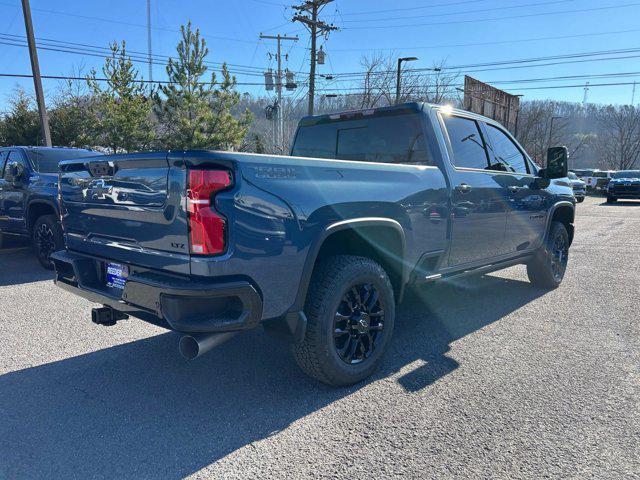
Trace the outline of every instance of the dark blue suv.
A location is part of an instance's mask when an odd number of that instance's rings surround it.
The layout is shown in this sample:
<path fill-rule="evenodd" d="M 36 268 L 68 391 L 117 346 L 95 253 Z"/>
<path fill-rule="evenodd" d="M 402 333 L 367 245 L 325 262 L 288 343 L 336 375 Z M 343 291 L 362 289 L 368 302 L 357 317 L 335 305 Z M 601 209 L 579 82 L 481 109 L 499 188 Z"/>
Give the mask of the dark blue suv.
<path fill-rule="evenodd" d="M 65 248 L 59 218 L 59 209 L 57 199 L 58 163 L 63 160 L 100 155 L 100 153 L 92 150 L 69 148 L 23 147 L 0 147 L 0 248 L 4 235 L 15 235 L 29 237 L 32 241 L 39 260 L 44 267 L 49 269 L 54 268 L 49 258 L 52 252 Z"/>

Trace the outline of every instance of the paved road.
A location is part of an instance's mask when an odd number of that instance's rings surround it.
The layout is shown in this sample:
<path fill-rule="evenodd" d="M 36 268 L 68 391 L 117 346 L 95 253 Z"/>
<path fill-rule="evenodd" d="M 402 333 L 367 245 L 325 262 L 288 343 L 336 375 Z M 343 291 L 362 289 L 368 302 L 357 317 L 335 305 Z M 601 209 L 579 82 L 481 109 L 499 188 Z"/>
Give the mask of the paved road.
<path fill-rule="evenodd" d="M 0 252 L 0 478 L 263 478 L 318 477 L 379 478 L 401 475 L 416 478 L 478 477 L 507 478 L 630 478 L 640 472 L 640 203 L 609 206 L 592 197 L 578 208 L 577 234 L 565 283 L 553 293 L 534 289 L 527 282 L 523 267 L 433 288 L 401 306 L 393 344 L 382 371 L 367 383 L 348 389 L 334 390 L 311 381 L 297 370 L 285 345 L 256 331 L 239 336 L 202 359 L 189 363 L 178 357 L 175 335 L 137 321 L 122 322 L 109 329 L 90 324 L 88 303 L 57 289 L 27 251 Z"/>

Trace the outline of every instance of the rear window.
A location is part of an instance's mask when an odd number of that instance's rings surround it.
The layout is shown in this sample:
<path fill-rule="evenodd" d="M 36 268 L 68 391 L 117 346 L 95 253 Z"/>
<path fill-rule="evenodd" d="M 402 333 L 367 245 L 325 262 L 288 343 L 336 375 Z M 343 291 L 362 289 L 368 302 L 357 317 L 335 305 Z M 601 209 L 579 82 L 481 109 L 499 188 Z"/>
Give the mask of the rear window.
<path fill-rule="evenodd" d="M 89 150 L 63 149 L 58 150 L 27 150 L 27 154 L 35 169 L 40 173 L 58 173 L 58 165 L 60 161 L 85 157 L 99 156 L 101 153 Z"/>
<path fill-rule="evenodd" d="M 593 177 L 598 178 L 608 178 L 608 173 L 606 172 L 594 172 L 593 175 Z"/>
<path fill-rule="evenodd" d="M 388 163 L 398 163 L 424 165 L 434 165 L 433 158 L 423 135 L 421 114 L 406 114 L 336 121 L 331 123 L 299 127 L 292 151 L 292 155 L 310 157 Z"/>

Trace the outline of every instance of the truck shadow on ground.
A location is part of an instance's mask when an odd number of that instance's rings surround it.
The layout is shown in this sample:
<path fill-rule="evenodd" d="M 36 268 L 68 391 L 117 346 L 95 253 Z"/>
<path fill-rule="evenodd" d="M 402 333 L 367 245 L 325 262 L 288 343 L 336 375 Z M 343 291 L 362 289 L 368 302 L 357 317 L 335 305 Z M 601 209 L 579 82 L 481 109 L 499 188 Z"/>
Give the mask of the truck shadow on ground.
<path fill-rule="evenodd" d="M 53 279 L 53 272 L 45 269 L 41 266 L 31 248 L 23 241 L 10 241 L 5 240 L 3 247 L 0 251 L 0 286 L 7 286 Z"/>
<path fill-rule="evenodd" d="M 190 363 L 183 361 L 176 352 L 177 336 L 169 333 L 6 374 L 0 378 L 0 478 L 114 477 L 123 478 L 184 478 L 238 449 L 285 429 L 294 422 L 364 387 L 367 383 L 345 389 L 332 389 L 307 378 L 295 366 L 286 345 L 257 331 L 238 336 L 201 359 Z M 543 294 L 525 282 L 486 276 L 467 280 L 457 285 L 440 285 L 414 295 L 399 308 L 395 336 L 383 368 L 371 381 L 383 379 L 417 360 L 424 360 L 424 365 L 398 379 L 409 392 L 423 389 L 457 368 L 459 363 L 447 356 L 451 343 L 496 321 Z"/>
<path fill-rule="evenodd" d="M 623 207 L 640 206 L 640 201 L 636 200 L 622 200 L 618 199 L 615 203 L 607 203 L 606 201 L 599 204 L 598 206 L 609 207 Z"/>

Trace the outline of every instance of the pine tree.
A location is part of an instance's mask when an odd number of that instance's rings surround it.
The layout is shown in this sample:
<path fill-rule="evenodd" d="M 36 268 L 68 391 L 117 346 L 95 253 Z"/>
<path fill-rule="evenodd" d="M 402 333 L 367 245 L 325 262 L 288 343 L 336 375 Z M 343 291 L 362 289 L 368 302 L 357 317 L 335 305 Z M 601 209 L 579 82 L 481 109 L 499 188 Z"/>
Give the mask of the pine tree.
<path fill-rule="evenodd" d="M 93 127 L 91 116 L 86 113 L 93 111 L 93 104 L 94 98 L 75 81 L 69 80 L 63 84 L 53 102 L 54 106 L 50 111 L 50 123 L 52 143 L 57 146 L 77 147 L 92 146 L 91 132 Z"/>
<path fill-rule="evenodd" d="M 116 43 L 110 44 L 111 56 L 106 58 L 102 71 L 106 80 L 104 89 L 97 79 L 95 69 L 87 79 L 88 84 L 94 95 L 95 99 L 92 105 L 93 121 L 95 125 L 93 144 L 106 147 L 115 152 L 122 151 L 129 152 L 142 150 L 148 148 L 152 141 L 153 134 L 152 111 L 152 103 L 145 91 L 145 87 L 138 79 L 139 73 L 126 53 L 126 46 L 124 41 L 120 44 Z"/>
<path fill-rule="evenodd" d="M 15 90 L 15 96 L 9 100 L 10 108 L 0 123 L 0 139 L 3 145 L 37 145 L 41 144 L 39 117 L 37 111 L 34 106 L 32 98 L 29 97 L 21 87 Z"/>
<path fill-rule="evenodd" d="M 166 68 L 169 84 L 161 86 L 155 98 L 156 112 L 163 129 L 161 143 L 164 148 L 181 150 L 190 149 L 234 149 L 239 146 L 246 134 L 247 128 L 251 121 L 251 114 L 247 111 L 237 120 L 230 111 L 239 103 L 240 97 L 235 90 L 236 80 L 228 71 L 226 64 L 222 66 L 222 82 L 218 83 L 215 73 L 206 78 L 208 69 L 204 62 L 209 52 L 205 40 L 201 37 L 199 29 L 193 30 L 190 22 L 185 26 L 181 26 L 182 39 L 177 46 L 177 59 L 170 58 Z"/>

